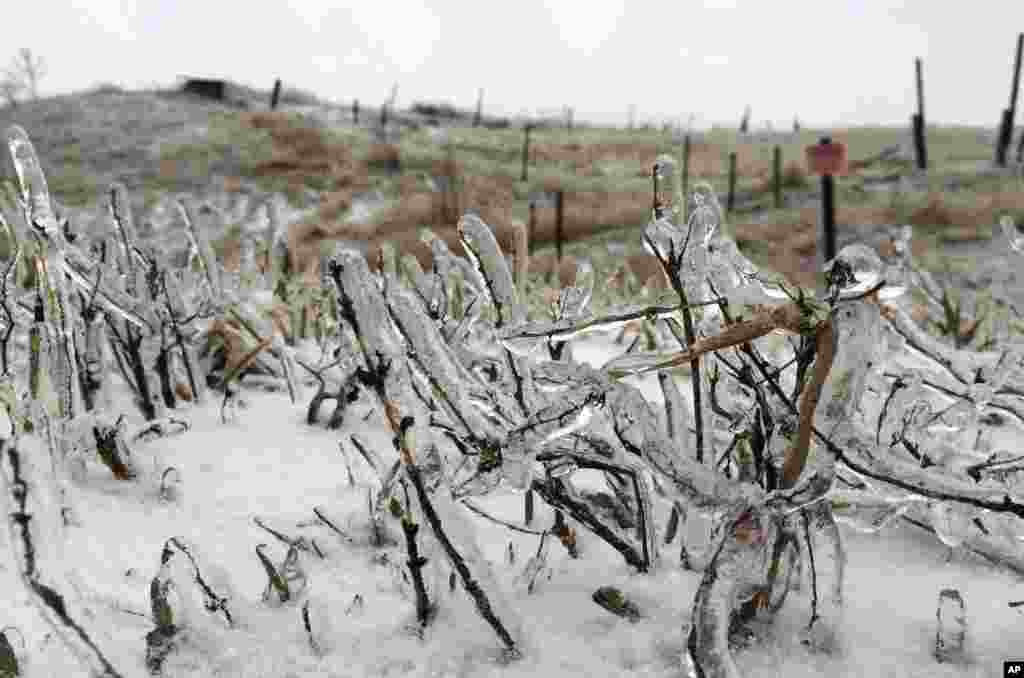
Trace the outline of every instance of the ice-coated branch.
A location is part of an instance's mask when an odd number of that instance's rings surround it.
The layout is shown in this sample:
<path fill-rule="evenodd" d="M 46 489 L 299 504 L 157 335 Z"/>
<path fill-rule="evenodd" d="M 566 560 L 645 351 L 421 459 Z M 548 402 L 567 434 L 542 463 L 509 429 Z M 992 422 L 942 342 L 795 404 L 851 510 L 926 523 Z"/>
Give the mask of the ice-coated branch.
<path fill-rule="evenodd" d="M 460 219 L 457 226 L 459 235 L 468 257 L 483 278 L 485 291 L 499 316 L 495 327 L 516 326 L 524 320 L 524 310 L 520 305 L 512 274 L 507 261 L 503 255 L 491 229 L 478 217 L 468 213 Z"/>
<path fill-rule="evenodd" d="M 17 440 L 0 439 L 0 489 L 4 515 L 9 516 L 10 552 L 14 567 L 33 602 L 42 616 L 77 659 L 95 675 L 107 678 L 120 678 L 124 674 L 114 667 L 103 647 L 108 639 L 85 627 L 95 614 L 86 603 L 77 597 L 67 577 L 67 562 L 63 556 L 63 519 L 57 490 L 47 469 L 36 459 L 18 449 Z"/>
<path fill-rule="evenodd" d="M 13 250 L 7 263 L 0 274 L 0 310 L 3 314 L 2 323 L 3 327 L 0 336 L 0 375 L 10 376 L 11 368 L 10 342 L 17 325 L 14 309 L 12 305 L 15 285 L 14 280 L 18 266 L 22 259 L 22 249 L 13 239 L 13 230 L 7 228 L 7 238 L 10 246 Z M 0 214 L 0 225 L 8 226 Z"/>

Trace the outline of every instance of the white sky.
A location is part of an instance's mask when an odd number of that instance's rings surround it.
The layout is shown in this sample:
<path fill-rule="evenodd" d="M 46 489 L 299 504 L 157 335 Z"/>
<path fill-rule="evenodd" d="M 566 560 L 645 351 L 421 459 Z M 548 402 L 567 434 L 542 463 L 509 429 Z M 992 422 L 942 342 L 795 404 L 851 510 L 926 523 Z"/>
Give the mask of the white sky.
<path fill-rule="evenodd" d="M 719 121 L 735 126 L 746 104 L 751 104 L 756 128 L 768 121 L 787 127 L 795 114 L 806 124 L 906 124 L 914 108 L 914 57 L 923 57 L 928 121 L 994 126 L 1008 101 L 1016 34 L 1024 30 L 1024 1 L 975 0 L 971 2 L 838 0 L 706 0 L 702 3 L 673 0 L 488 1 L 456 0 L 394 0 L 245 2 L 213 0 L 38 0 L 15 3 L 3 19 L 22 19 L 5 33 L 7 52 L 28 46 L 48 60 L 49 73 L 42 83 L 44 92 L 67 92 L 105 81 L 129 87 L 171 83 L 181 74 L 225 77 L 269 89 L 275 77 L 344 104 L 356 98 L 373 107 L 386 99 L 394 82 L 399 84 L 399 107 L 417 100 L 445 100 L 471 109 L 482 86 L 488 113 L 552 113 L 573 105 L 577 118 L 624 124 L 631 104 L 636 106 L 638 122 L 686 121 L 692 112 L 698 125 Z"/>

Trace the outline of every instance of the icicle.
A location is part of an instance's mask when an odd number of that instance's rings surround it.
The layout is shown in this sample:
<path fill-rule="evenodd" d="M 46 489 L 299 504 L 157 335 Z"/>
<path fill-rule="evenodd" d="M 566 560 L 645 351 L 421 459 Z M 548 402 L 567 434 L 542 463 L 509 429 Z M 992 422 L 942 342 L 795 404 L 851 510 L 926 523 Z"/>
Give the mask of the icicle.
<path fill-rule="evenodd" d="M 829 376 L 823 387 L 815 414 L 816 426 L 827 436 L 831 436 L 837 427 L 847 424 L 853 418 L 866 390 L 868 371 L 882 360 L 878 350 L 881 342 L 881 319 L 877 305 L 862 301 L 842 303 L 833 314 L 833 325 L 835 333 L 836 350 Z"/>
<path fill-rule="evenodd" d="M 967 621 L 963 597 L 957 589 L 948 588 L 940 591 L 936 611 L 937 627 L 935 643 L 933 654 L 939 663 L 962 663 L 965 659 L 965 643 L 967 632 Z"/>

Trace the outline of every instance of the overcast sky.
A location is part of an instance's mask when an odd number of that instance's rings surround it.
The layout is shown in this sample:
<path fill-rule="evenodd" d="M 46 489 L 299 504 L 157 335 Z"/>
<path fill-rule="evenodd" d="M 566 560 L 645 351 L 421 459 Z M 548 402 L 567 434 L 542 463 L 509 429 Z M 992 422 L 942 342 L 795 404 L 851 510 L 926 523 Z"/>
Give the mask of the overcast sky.
<path fill-rule="evenodd" d="M 45 93 L 68 92 L 106 81 L 130 87 L 173 83 L 178 75 L 225 77 L 269 89 L 275 77 L 338 102 L 379 105 L 397 82 L 400 108 L 416 100 L 444 100 L 471 109 L 482 86 L 488 113 L 553 113 L 568 104 L 579 118 L 624 125 L 633 104 L 639 122 L 685 122 L 692 113 L 700 126 L 719 121 L 734 126 L 749 103 L 755 125 L 789 126 L 795 114 L 805 123 L 825 125 L 905 124 L 914 110 L 914 57 L 923 57 L 928 122 L 994 126 L 1008 101 L 1016 35 L 1024 29 L 1024 1 L 738 0 L 508 0 L 279 0 L 267 3 L 226 0 L 33 0 L 12 2 L 3 16 L 8 25 L 0 55 L 27 46 L 46 59 L 50 70 L 41 85 Z"/>

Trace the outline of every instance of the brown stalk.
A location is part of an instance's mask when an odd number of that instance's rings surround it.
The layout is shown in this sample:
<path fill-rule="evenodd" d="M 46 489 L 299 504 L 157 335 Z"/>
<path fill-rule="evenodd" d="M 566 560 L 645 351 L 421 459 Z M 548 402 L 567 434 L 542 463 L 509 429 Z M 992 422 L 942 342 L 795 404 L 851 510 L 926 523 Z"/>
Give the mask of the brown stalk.
<path fill-rule="evenodd" d="M 795 334 L 805 334 L 809 329 L 802 326 L 804 322 L 803 312 L 799 305 L 792 303 L 761 310 L 751 318 L 731 324 L 718 335 L 696 339 L 689 350 L 679 352 L 669 360 L 644 369 L 642 373 L 680 366 L 706 353 L 720 350 L 747 343 L 778 329 L 786 330 Z M 815 332 L 820 328 L 814 328 L 810 330 Z"/>
<path fill-rule="evenodd" d="M 644 372 L 682 365 L 706 353 L 720 350 L 747 343 L 780 328 L 795 334 L 814 333 L 816 356 L 811 382 L 800 401 L 797 440 L 784 459 L 781 482 L 783 489 L 793 487 L 805 467 L 809 451 L 814 413 L 824 384 L 828 377 L 835 355 L 835 338 L 831 317 L 811 328 L 807 327 L 805 313 L 799 304 L 792 303 L 770 308 L 761 308 L 752 318 L 730 325 L 717 335 L 696 340 L 689 351 L 682 351 L 669 360 L 646 369 Z"/>
<path fill-rule="evenodd" d="M 783 464 L 781 483 L 782 489 L 789 489 L 795 484 L 804 468 L 809 451 L 814 414 L 824 384 L 828 377 L 835 355 L 835 339 L 833 325 L 830 319 L 822 323 L 817 329 L 815 339 L 816 356 L 812 378 L 800 401 L 797 437 L 796 443 L 787 454 Z"/>

